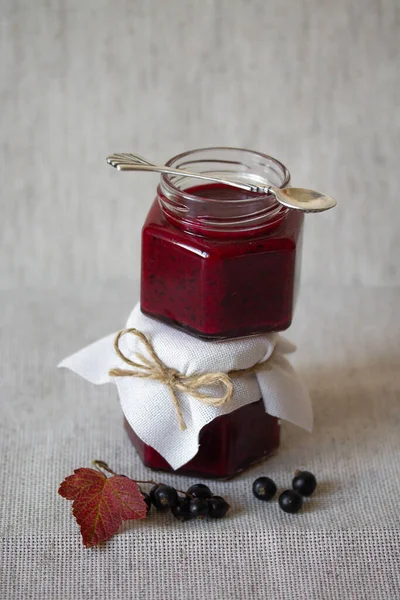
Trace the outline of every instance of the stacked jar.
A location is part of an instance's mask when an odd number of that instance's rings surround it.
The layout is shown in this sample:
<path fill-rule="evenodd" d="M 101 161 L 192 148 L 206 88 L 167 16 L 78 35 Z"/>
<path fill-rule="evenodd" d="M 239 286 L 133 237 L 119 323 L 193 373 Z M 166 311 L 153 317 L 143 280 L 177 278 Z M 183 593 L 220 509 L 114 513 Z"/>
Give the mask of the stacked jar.
<path fill-rule="evenodd" d="M 291 323 L 298 289 L 304 213 L 283 207 L 273 196 L 252 193 L 219 183 L 198 183 L 194 178 L 162 175 L 156 197 L 145 222 L 142 234 L 141 308 L 144 314 L 199 338 L 210 341 L 252 336 L 287 329 Z M 200 431 L 198 454 L 176 472 L 206 477 L 230 477 L 272 452 L 279 446 L 279 420 L 267 413 L 261 400 L 216 418 Z M 288 188 L 291 176 L 284 165 L 272 157 L 253 151 L 223 147 L 194 150 L 170 159 L 168 166 L 253 184 Z M 126 428 L 145 465 L 155 470 L 172 470 L 164 458 L 151 447 L 143 443 L 126 421 Z"/>

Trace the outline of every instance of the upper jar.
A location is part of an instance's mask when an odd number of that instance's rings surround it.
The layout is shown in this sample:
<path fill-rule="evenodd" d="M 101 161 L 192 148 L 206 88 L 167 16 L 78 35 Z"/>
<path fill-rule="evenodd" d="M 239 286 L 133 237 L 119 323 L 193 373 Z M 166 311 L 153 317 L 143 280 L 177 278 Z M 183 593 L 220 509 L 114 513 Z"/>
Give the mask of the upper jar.
<path fill-rule="evenodd" d="M 301 256 L 301 242 L 304 216 L 302 212 L 288 209 L 277 202 L 274 196 L 253 193 L 218 183 L 199 183 L 198 179 L 173 175 L 162 175 L 155 200 L 146 219 L 142 233 L 141 307 L 143 312 L 200 338 L 211 339 L 233 338 L 286 329 L 290 326 L 298 286 Z M 258 185 L 288 187 L 291 175 L 284 165 L 272 157 L 251 150 L 217 147 L 190 151 L 170 159 L 166 165 L 205 174 Z"/>

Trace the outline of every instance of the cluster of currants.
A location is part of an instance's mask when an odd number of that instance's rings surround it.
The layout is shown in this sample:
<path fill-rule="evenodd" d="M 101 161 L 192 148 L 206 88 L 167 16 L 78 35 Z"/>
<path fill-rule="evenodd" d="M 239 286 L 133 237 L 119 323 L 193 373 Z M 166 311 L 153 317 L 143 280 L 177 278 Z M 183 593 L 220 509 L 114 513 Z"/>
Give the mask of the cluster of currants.
<path fill-rule="evenodd" d="M 316 489 L 317 483 L 315 476 L 310 471 L 296 471 L 295 475 L 292 481 L 292 489 L 283 491 L 280 495 L 278 500 L 280 508 L 287 513 L 296 513 L 303 507 L 303 497 L 310 497 Z M 275 496 L 277 489 L 275 482 L 270 477 L 260 477 L 254 481 L 252 490 L 256 498 L 265 501 L 269 501 Z"/>
<path fill-rule="evenodd" d="M 152 505 L 159 511 L 165 511 L 170 510 L 175 518 L 184 521 L 198 517 L 223 518 L 229 510 L 230 506 L 225 499 L 219 496 L 214 496 L 208 486 L 204 484 L 198 483 L 193 485 L 185 492 L 175 489 L 174 487 L 162 484 L 155 484 L 151 489 L 149 494 L 143 492 L 143 495 L 149 511 Z M 184 494 L 179 497 L 179 493 Z"/>

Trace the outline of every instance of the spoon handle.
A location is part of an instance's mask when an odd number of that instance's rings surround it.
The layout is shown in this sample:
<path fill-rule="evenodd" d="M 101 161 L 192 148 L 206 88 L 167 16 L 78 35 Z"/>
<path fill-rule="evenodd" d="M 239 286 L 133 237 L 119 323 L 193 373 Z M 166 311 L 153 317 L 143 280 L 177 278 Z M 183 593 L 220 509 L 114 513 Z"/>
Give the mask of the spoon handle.
<path fill-rule="evenodd" d="M 221 183 L 242 189 L 248 191 L 267 194 L 270 190 L 270 186 L 258 186 L 241 182 L 238 182 L 218 177 L 211 176 L 189 171 L 182 169 L 176 169 L 165 166 L 153 164 L 138 155 L 123 153 L 110 155 L 107 159 L 108 163 L 119 171 L 143 171 L 158 172 L 180 176 L 191 177 L 208 181 Z"/>
<path fill-rule="evenodd" d="M 117 166 L 112 163 L 116 162 L 118 164 L 132 164 L 143 165 L 156 166 L 156 164 L 141 156 L 141 155 L 130 153 L 115 153 L 108 157 L 107 161 L 111 166 Z"/>

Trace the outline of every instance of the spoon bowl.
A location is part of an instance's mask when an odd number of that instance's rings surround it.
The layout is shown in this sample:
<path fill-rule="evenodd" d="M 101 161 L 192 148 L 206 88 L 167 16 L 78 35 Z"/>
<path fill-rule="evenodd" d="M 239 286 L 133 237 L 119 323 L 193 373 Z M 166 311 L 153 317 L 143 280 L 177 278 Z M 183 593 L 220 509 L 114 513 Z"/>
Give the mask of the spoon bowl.
<path fill-rule="evenodd" d="M 337 203 L 335 199 L 321 192 L 303 188 L 272 188 L 271 186 L 270 190 L 275 196 L 278 202 L 289 208 L 306 212 L 321 212 L 335 207 Z"/>

